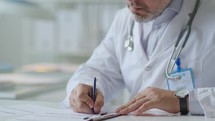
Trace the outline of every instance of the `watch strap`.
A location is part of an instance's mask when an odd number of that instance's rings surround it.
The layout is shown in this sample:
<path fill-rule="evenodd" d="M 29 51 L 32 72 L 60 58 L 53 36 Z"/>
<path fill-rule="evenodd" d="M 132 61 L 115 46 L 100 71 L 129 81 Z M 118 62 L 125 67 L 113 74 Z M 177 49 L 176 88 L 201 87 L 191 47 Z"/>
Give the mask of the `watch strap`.
<path fill-rule="evenodd" d="M 179 98 L 180 106 L 180 111 L 181 115 L 187 115 L 188 114 L 187 105 L 187 97 L 189 96 L 186 96 L 182 98 Z"/>

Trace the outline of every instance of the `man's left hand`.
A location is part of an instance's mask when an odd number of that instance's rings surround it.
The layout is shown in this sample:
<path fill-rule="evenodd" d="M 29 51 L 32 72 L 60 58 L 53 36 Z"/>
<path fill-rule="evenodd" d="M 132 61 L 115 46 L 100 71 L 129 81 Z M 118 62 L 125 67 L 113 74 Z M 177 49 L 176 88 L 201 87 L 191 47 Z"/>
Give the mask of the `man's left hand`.
<path fill-rule="evenodd" d="M 166 90 L 162 89 L 149 87 L 141 92 L 137 95 L 130 101 L 126 104 L 116 109 L 116 112 L 122 114 L 128 114 L 132 112 L 135 114 L 133 115 L 140 115 L 144 112 L 150 109 L 155 108 L 160 109 L 166 111 L 170 113 L 178 113 L 180 110 L 179 103 L 179 99 L 175 96 L 175 92 L 173 91 Z"/>

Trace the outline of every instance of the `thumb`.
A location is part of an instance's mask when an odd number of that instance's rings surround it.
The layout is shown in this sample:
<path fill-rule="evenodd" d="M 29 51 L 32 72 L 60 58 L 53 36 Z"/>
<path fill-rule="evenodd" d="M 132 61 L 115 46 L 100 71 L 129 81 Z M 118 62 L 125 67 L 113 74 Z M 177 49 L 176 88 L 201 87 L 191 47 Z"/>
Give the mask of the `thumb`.
<path fill-rule="evenodd" d="M 100 91 L 98 89 L 96 99 L 94 107 L 96 113 L 100 113 L 100 111 L 104 104 L 104 97 Z"/>

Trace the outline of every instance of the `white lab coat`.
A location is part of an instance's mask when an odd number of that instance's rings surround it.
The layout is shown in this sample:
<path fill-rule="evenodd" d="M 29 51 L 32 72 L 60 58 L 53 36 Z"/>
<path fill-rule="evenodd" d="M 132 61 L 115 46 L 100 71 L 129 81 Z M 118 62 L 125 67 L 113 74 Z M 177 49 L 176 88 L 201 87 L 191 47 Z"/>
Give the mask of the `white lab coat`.
<path fill-rule="evenodd" d="M 68 95 L 64 103 L 69 106 L 68 100 L 71 90 L 79 83 L 91 84 L 94 76 L 96 76 L 98 81 L 98 87 L 104 95 L 106 101 L 112 98 L 126 86 L 133 97 L 139 92 L 148 87 L 155 87 L 167 89 L 167 84 L 165 80 L 165 71 L 167 64 L 167 62 L 173 49 L 174 44 L 181 30 L 189 20 L 189 15 L 193 10 L 196 0 L 184 0 L 182 7 L 178 15 L 177 14 L 168 25 L 158 43 L 150 59 L 149 60 L 142 46 L 140 38 L 141 34 L 138 28 L 139 24 L 135 23 L 133 31 L 134 35 L 134 49 L 131 53 L 124 48 L 124 41 L 128 38 L 131 16 L 128 9 L 126 8 L 118 12 L 112 25 L 107 35 L 100 45 L 95 50 L 90 59 L 78 69 L 67 85 L 67 91 Z M 200 114 L 204 113 L 207 117 L 215 117 L 215 72 L 214 74 L 215 66 L 215 0 L 201 0 L 200 6 L 193 22 L 191 34 L 185 47 L 180 56 L 182 63 L 182 68 L 192 68 L 195 82 L 196 89 L 191 92 L 189 97 L 190 99 L 190 112 L 194 114 Z"/>

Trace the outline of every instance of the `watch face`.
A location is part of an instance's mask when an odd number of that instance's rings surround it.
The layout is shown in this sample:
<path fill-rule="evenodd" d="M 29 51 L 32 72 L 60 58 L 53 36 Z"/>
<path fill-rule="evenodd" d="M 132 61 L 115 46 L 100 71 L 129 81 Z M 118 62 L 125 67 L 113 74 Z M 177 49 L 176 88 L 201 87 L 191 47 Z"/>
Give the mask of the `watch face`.
<path fill-rule="evenodd" d="M 189 94 L 189 90 L 185 89 L 181 89 L 181 90 L 176 91 L 176 96 L 183 98 Z"/>

